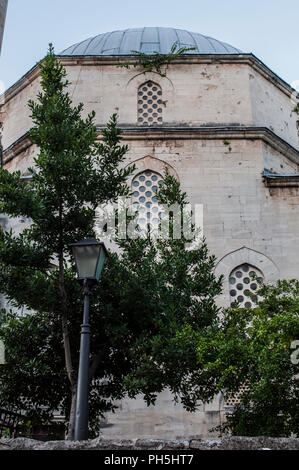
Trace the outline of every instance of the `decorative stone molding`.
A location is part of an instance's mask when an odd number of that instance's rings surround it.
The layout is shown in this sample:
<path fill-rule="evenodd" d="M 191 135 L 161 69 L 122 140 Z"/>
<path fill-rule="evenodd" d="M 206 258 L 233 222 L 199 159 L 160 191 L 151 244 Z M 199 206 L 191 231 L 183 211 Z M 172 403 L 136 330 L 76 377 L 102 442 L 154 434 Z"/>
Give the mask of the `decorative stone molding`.
<path fill-rule="evenodd" d="M 122 128 L 123 134 L 123 138 L 128 141 L 133 140 L 163 140 L 197 140 L 201 139 L 206 140 L 256 140 L 261 140 L 293 162 L 299 165 L 299 151 L 294 147 L 289 144 L 269 129 L 265 127 L 245 126 L 221 126 L 183 127 L 181 126 L 171 127 L 164 126 L 160 127 L 143 128 L 139 127 Z"/>
<path fill-rule="evenodd" d="M 29 139 L 28 134 L 25 134 L 15 142 L 3 152 L 3 165 L 7 164 L 8 163 L 19 155 L 26 151 L 27 149 L 33 145 L 32 141 Z"/>
<path fill-rule="evenodd" d="M 299 165 L 299 151 L 275 134 L 267 128 L 259 127 L 225 126 L 227 127 L 164 127 L 138 127 L 122 128 L 122 136 L 125 141 L 150 140 L 190 140 L 194 139 L 219 140 L 245 139 L 246 140 L 260 140 L 264 142 L 293 162 Z M 22 149 L 23 141 L 26 141 L 25 146 L 32 145 L 28 138 L 28 134 L 25 134 L 3 151 L 3 158 L 4 164 L 15 157 Z M 98 127 L 98 139 L 101 140 L 101 135 L 102 127 Z"/>
<path fill-rule="evenodd" d="M 137 89 L 144 83 L 148 81 L 151 81 L 158 84 L 163 90 L 163 94 L 166 93 L 166 94 L 173 93 L 174 87 L 172 81 L 167 77 L 163 77 L 156 72 L 141 72 L 136 74 L 128 80 L 126 87 L 127 92 L 135 94 Z"/>
<path fill-rule="evenodd" d="M 263 254 L 245 246 L 224 256 L 218 263 L 215 268 L 214 272 L 217 277 L 222 276 L 224 277 L 223 284 L 223 292 L 218 298 L 218 304 L 223 307 L 228 307 L 230 303 L 229 284 L 228 280 L 231 273 L 234 269 L 243 264 L 248 264 L 260 270 L 264 276 L 266 282 L 273 282 L 279 279 L 279 270 L 272 260 Z"/>
<path fill-rule="evenodd" d="M 166 168 L 168 169 L 169 173 L 173 176 L 179 181 L 179 177 L 176 171 L 171 165 L 164 161 L 149 155 L 131 162 L 127 166 L 135 164 L 136 169 L 133 175 L 130 175 L 130 178 L 128 180 L 128 184 L 131 185 L 134 178 L 140 173 L 144 171 L 149 170 L 156 172 L 163 176 Z"/>
<path fill-rule="evenodd" d="M 263 175 L 264 181 L 266 187 L 276 188 L 293 187 L 299 188 L 299 174 L 287 175 L 283 175 L 269 174 L 271 173 L 265 171 Z"/>

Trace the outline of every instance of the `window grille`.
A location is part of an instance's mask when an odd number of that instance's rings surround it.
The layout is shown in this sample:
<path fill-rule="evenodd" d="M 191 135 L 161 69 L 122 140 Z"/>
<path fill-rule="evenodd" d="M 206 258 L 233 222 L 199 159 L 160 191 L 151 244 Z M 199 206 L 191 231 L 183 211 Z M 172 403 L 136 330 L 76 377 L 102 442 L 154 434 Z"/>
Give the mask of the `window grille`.
<path fill-rule="evenodd" d="M 156 194 L 159 188 L 163 183 L 163 177 L 159 174 L 151 170 L 147 170 L 134 177 L 132 184 L 132 202 L 138 211 L 137 221 L 142 231 L 148 228 L 154 232 L 152 233 L 157 233 L 159 223 L 160 211 Z"/>
<path fill-rule="evenodd" d="M 229 280 L 230 294 L 231 304 L 237 302 L 239 307 L 251 308 L 255 306 L 258 299 L 258 297 L 256 293 L 264 281 L 264 277 L 261 271 L 255 267 L 248 264 L 243 264 L 232 271 Z M 240 388 L 238 392 L 234 394 L 227 395 L 225 401 L 225 406 L 234 406 L 239 405 L 243 394 L 248 390 L 248 386 L 245 382 Z"/>
<path fill-rule="evenodd" d="M 249 389 L 248 385 L 245 384 L 241 386 L 238 392 L 234 394 L 230 394 L 226 396 L 225 403 L 226 406 L 235 406 L 239 404 L 240 404 L 241 399 L 242 395 L 248 391 Z"/>
<path fill-rule="evenodd" d="M 162 117 L 162 91 L 161 87 L 157 84 L 151 81 L 147 81 L 138 88 L 137 120 L 139 126 L 145 126 L 162 125 L 163 120 Z"/>
<path fill-rule="evenodd" d="M 248 264 L 244 264 L 233 270 L 229 278 L 230 295 L 231 303 L 238 302 L 239 306 L 249 308 L 256 306 L 257 297 L 256 293 L 265 279 L 261 271 L 254 267 Z"/>

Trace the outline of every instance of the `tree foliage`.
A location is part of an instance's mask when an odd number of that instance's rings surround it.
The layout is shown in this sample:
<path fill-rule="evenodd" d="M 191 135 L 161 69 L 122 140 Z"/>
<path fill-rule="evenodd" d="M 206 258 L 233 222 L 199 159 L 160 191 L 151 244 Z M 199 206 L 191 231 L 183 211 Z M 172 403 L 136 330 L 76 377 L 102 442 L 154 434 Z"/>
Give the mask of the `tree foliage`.
<path fill-rule="evenodd" d="M 150 72 L 154 72 L 158 73 L 161 77 L 166 77 L 166 71 L 170 63 L 190 51 L 197 50 L 197 47 L 189 47 L 185 46 L 181 47 L 178 46 L 178 40 L 172 46 L 168 54 L 162 54 L 156 51 L 151 55 L 134 50 L 130 52 L 138 57 L 132 61 L 126 61 L 119 64 L 118 67 L 123 68 L 130 69 L 131 67 L 135 68 L 139 68 L 145 73 Z M 166 65 L 166 69 L 163 73 L 162 66 Z"/>
<path fill-rule="evenodd" d="M 258 293 L 261 298 L 256 309 L 242 309 L 234 308 L 227 310 L 222 320 L 207 330 L 208 336 L 200 338 L 198 350 L 199 366 L 213 379 L 216 390 L 226 396 L 233 396 L 239 392 L 242 386 L 246 386 L 240 396 L 240 402 L 228 416 L 227 422 L 219 430 L 247 436 L 265 435 L 274 437 L 299 435 L 299 391 L 298 387 L 299 371 L 298 360 L 292 359 L 296 352 L 291 348 L 299 338 L 299 281 L 278 281 L 276 285 L 263 285 Z"/>
<path fill-rule="evenodd" d="M 11 411 L 21 411 L 24 418 L 24 423 L 29 421 L 34 425 L 49 420 L 49 410 L 59 410 L 63 396 L 67 399 L 69 393 L 68 384 L 65 378 L 63 350 L 61 342 L 61 330 L 58 316 L 53 315 L 50 317 L 38 312 L 33 315 L 20 316 L 13 312 L 2 311 L 2 315 L 0 327 L 0 335 L 5 345 L 6 353 L 5 364 L 0 367 L 0 404 Z"/>

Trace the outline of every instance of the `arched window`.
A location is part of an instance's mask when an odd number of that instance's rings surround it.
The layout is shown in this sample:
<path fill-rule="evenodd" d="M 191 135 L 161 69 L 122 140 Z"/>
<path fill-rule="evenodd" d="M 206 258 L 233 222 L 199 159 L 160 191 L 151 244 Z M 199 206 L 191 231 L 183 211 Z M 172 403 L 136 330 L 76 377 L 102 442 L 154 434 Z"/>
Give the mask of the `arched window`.
<path fill-rule="evenodd" d="M 163 121 L 162 114 L 162 91 L 161 87 L 157 84 L 151 81 L 147 81 L 138 88 L 137 113 L 137 121 L 139 126 L 145 126 L 162 125 Z"/>
<path fill-rule="evenodd" d="M 257 297 L 256 293 L 260 286 L 264 281 L 264 276 L 260 270 L 250 264 L 244 263 L 236 268 L 232 271 L 229 278 L 230 296 L 231 304 L 238 301 L 239 307 L 253 308 L 256 305 Z M 225 397 L 225 406 L 231 407 L 240 404 L 242 396 L 248 389 L 248 387 L 245 382 L 240 388 L 238 392 L 234 394 L 230 394 Z"/>
<path fill-rule="evenodd" d="M 231 304 L 234 302 L 238 302 L 240 307 L 244 307 L 249 308 L 254 307 L 257 299 L 256 293 L 260 286 L 264 281 L 264 277 L 261 271 L 255 267 L 248 264 L 244 264 L 234 269 L 231 273 L 229 278 L 230 296 Z"/>
<path fill-rule="evenodd" d="M 163 184 L 163 177 L 159 174 L 149 169 L 138 174 L 132 181 L 132 203 L 138 210 L 138 222 L 142 230 L 150 226 L 150 230 L 156 231 L 158 229 L 159 219 L 159 210 L 158 201 L 156 196 L 159 186 Z"/>
<path fill-rule="evenodd" d="M 256 293 L 260 286 L 264 281 L 264 275 L 260 270 L 250 264 L 244 263 L 236 268 L 232 271 L 229 278 L 230 296 L 231 304 L 238 301 L 239 307 L 253 308 L 256 305 L 257 297 Z M 233 407 L 240 404 L 243 394 L 249 389 L 246 381 L 240 388 L 238 392 L 234 394 L 228 394 L 225 398 L 225 406 L 229 407 Z"/>

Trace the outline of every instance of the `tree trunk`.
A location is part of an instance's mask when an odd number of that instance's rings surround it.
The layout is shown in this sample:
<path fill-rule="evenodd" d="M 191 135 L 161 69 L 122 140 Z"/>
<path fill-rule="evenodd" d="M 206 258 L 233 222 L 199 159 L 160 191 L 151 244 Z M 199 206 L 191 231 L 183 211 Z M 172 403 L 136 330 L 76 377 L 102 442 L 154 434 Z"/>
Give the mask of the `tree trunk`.
<path fill-rule="evenodd" d="M 62 328 L 66 370 L 68 379 L 69 379 L 72 397 L 71 400 L 71 408 L 69 420 L 68 437 L 69 441 L 74 439 L 75 415 L 76 406 L 77 386 L 77 379 L 72 363 L 70 342 L 69 333 L 67 322 L 67 296 L 64 283 L 64 262 L 62 236 L 62 231 L 61 233 L 61 250 L 59 254 L 59 289 L 61 301 L 62 313 Z"/>
<path fill-rule="evenodd" d="M 67 435 L 67 439 L 72 441 L 74 440 L 75 430 L 75 424 L 76 410 L 77 390 L 77 383 L 75 383 L 72 387 L 72 396 L 70 413 L 69 420 L 68 430 Z"/>

